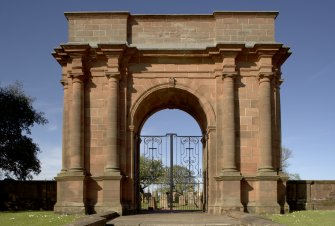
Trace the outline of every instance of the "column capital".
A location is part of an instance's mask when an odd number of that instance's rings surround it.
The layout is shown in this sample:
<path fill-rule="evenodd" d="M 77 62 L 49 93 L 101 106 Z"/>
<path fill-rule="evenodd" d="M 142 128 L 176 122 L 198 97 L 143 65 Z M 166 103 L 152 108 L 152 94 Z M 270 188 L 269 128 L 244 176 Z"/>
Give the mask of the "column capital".
<path fill-rule="evenodd" d="M 63 79 L 60 80 L 60 82 L 63 86 L 64 89 L 67 89 L 68 87 L 68 81 L 67 80 L 63 78 Z"/>
<path fill-rule="evenodd" d="M 259 83 L 266 82 L 270 82 L 274 76 L 274 73 L 259 73 L 257 79 L 258 77 Z"/>
<path fill-rule="evenodd" d="M 274 78 L 274 85 L 276 89 L 280 89 L 281 84 L 285 81 L 284 80 L 280 78 L 276 78 L 275 80 Z"/>
<path fill-rule="evenodd" d="M 112 81 L 112 80 L 116 81 L 114 80 L 120 80 L 121 76 L 120 73 L 110 72 L 106 71 L 105 73 L 105 77 L 106 76 L 108 80 Z"/>
<path fill-rule="evenodd" d="M 216 130 L 216 126 L 208 126 L 206 132 L 207 135 L 211 133 L 211 132 L 215 132 Z"/>
<path fill-rule="evenodd" d="M 275 88 L 279 89 L 284 80 L 281 77 L 282 74 L 280 69 L 279 68 L 275 68 L 274 77 L 273 75 L 274 79 L 273 80 Z"/>
<path fill-rule="evenodd" d="M 222 75 L 222 80 L 224 80 L 226 78 L 232 78 L 232 79 L 236 78 L 237 74 L 236 72 L 232 72 L 226 73 L 228 72 L 223 72 Z"/>
<path fill-rule="evenodd" d="M 71 77 L 72 78 L 74 82 L 81 82 L 78 80 L 83 80 L 84 76 L 84 73 L 83 68 L 84 70 L 83 61 L 83 57 L 81 54 L 80 56 L 76 56 L 72 58 L 71 56 L 71 60 L 70 65 L 68 72 L 69 77 Z"/>
<path fill-rule="evenodd" d="M 129 130 L 130 132 L 134 132 L 135 126 L 133 125 L 129 125 Z"/>
<path fill-rule="evenodd" d="M 80 73 L 70 73 L 70 77 L 72 78 L 73 83 L 82 83 L 84 79 L 84 74 Z"/>

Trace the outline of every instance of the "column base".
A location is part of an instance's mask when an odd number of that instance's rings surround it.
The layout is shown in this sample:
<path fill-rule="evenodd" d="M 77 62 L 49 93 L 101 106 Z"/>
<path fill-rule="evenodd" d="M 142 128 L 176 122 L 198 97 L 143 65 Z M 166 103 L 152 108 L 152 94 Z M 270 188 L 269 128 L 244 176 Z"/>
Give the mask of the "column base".
<path fill-rule="evenodd" d="M 208 214 L 217 215 L 221 215 L 221 211 L 222 213 L 221 208 L 220 206 L 219 206 L 208 206 Z"/>
<path fill-rule="evenodd" d="M 112 211 L 116 212 L 121 215 L 122 214 L 121 195 L 121 181 L 122 175 L 121 177 L 120 172 L 105 172 L 105 175 L 102 177 L 103 181 L 103 206 L 101 207 L 96 208 L 98 212 L 99 211 Z"/>
<path fill-rule="evenodd" d="M 66 214 L 83 214 L 87 213 L 87 207 L 85 202 L 86 200 L 86 177 L 83 172 L 73 172 L 69 171 L 65 173 L 59 173 L 55 179 L 57 182 L 57 202 L 54 207 L 54 211 L 57 213 Z"/>
<path fill-rule="evenodd" d="M 281 209 L 279 205 L 268 206 L 260 205 L 254 204 L 256 205 L 249 204 L 247 208 L 248 208 L 248 213 L 261 214 L 279 214 Z"/>
<path fill-rule="evenodd" d="M 54 207 L 54 212 L 58 214 L 62 214 L 77 215 L 83 215 L 87 213 L 87 208 L 84 204 L 76 203 L 62 202 L 64 203 L 56 203 Z"/>
<path fill-rule="evenodd" d="M 241 202 L 241 183 L 242 177 L 240 173 L 241 172 L 234 171 L 224 172 L 224 170 L 220 176 L 215 178 L 217 182 L 221 188 L 222 196 L 221 200 L 218 202 L 219 206 L 215 208 L 215 212 L 220 214 L 224 214 L 227 211 L 243 211 L 243 206 Z"/>
<path fill-rule="evenodd" d="M 259 178 L 264 177 L 279 177 L 277 173 L 277 172 L 272 169 L 266 168 L 262 168 L 264 169 L 258 169 L 257 173 L 257 177 Z"/>
<path fill-rule="evenodd" d="M 253 210 L 258 214 L 269 213 L 276 213 L 278 214 L 282 212 L 281 209 L 282 209 L 279 203 L 278 202 L 278 179 L 280 178 L 272 173 L 273 176 L 270 176 L 269 172 L 264 175 L 260 176 L 259 174 L 256 178 L 258 179 L 255 183 L 256 195 L 256 201 L 254 206 L 248 206 L 248 209 Z"/>

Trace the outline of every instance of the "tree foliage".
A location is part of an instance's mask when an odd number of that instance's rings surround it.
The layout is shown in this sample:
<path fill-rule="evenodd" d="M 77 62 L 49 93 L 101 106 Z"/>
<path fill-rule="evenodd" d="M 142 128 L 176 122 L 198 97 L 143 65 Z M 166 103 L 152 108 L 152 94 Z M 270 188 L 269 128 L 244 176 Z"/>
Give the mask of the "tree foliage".
<path fill-rule="evenodd" d="M 282 147 L 281 150 L 281 154 L 282 170 L 285 172 L 287 172 L 289 165 L 290 165 L 288 160 L 293 157 L 293 155 L 292 150 L 289 149 L 285 147 Z"/>
<path fill-rule="evenodd" d="M 284 173 L 286 173 L 290 180 L 299 180 L 301 179 L 299 174 L 297 173 L 292 173 L 288 172 L 288 167 L 290 166 L 289 159 L 293 157 L 293 151 L 285 147 L 282 147 L 281 150 L 281 157 L 282 169 Z"/>
<path fill-rule="evenodd" d="M 157 160 L 153 159 L 153 160 L 141 155 L 140 158 L 140 170 L 139 174 L 140 180 L 141 190 L 143 191 L 144 189 L 152 184 L 160 183 L 164 174 L 164 168 L 161 160 Z"/>
<path fill-rule="evenodd" d="M 32 105 L 34 99 L 24 94 L 21 83 L 17 83 L 4 87 L 0 87 L 0 157 L 0 172 L 7 177 L 14 177 L 20 180 L 32 179 L 32 173 L 36 175 L 40 172 L 40 162 L 37 157 L 37 155 L 40 150 L 37 144 L 36 145 L 29 136 L 31 132 L 30 128 L 35 124 L 46 124 L 47 121 L 43 113 L 35 110 Z"/>
<path fill-rule="evenodd" d="M 159 188 L 155 188 L 163 193 L 170 192 L 170 167 L 166 166 L 163 166 L 162 161 L 153 159 L 153 160 L 143 156 L 140 156 L 140 183 L 142 191 L 149 186 L 154 184 L 158 185 L 159 183 Z M 177 165 L 173 165 L 173 189 L 176 193 L 182 194 L 188 191 L 194 191 L 196 183 L 196 176 L 194 176 L 190 170 L 183 166 Z"/>
<path fill-rule="evenodd" d="M 173 168 L 173 191 L 178 193 L 179 194 L 184 194 L 189 191 L 193 191 L 195 190 L 195 186 L 197 182 L 196 180 L 196 176 L 189 169 L 184 166 L 178 165 L 174 165 Z M 170 178 L 168 175 L 167 177 L 163 178 L 164 184 L 169 185 L 170 181 L 169 182 Z M 166 172 L 170 172 L 170 167 L 164 167 L 166 168 Z"/>

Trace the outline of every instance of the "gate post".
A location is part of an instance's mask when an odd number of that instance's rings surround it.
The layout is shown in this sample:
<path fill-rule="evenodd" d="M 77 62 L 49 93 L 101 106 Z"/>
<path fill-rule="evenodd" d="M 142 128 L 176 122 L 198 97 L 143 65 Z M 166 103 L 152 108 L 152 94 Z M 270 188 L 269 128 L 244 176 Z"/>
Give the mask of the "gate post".
<path fill-rule="evenodd" d="M 169 135 L 170 141 L 170 194 L 169 199 L 170 207 L 170 211 L 174 210 L 173 209 L 173 136 L 176 134 L 166 134 Z"/>

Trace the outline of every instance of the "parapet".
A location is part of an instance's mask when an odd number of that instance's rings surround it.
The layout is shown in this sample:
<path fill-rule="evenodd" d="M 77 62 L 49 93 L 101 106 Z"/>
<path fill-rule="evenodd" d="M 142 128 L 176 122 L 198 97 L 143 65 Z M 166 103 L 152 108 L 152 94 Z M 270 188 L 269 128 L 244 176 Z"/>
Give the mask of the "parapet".
<path fill-rule="evenodd" d="M 150 48 L 159 49 L 173 48 L 174 49 L 182 48 L 187 49 L 202 49 L 222 43 L 239 43 L 248 45 L 252 45 L 262 43 L 276 43 L 274 34 L 275 22 L 278 12 L 214 12 L 213 14 L 201 15 L 133 15 L 127 12 L 70 12 L 65 14 L 69 25 L 69 43 L 87 43 L 94 46 L 100 43 L 125 44 L 142 49 Z"/>

